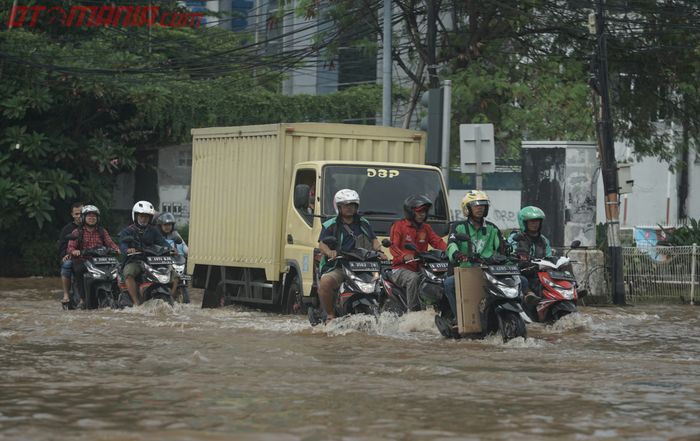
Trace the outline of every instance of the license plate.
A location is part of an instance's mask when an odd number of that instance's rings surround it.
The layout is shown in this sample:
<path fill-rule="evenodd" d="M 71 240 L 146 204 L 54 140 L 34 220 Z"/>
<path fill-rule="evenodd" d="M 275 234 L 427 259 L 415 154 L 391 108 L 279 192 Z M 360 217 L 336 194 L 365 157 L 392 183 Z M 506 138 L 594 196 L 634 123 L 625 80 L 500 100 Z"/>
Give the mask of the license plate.
<path fill-rule="evenodd" d="M 95 257 L 91 259 L 91 260 L 93 264 L 101 265 L 105 265 L 109 264 L 112 265 L 117 264 L 117 259 L 113 257 Z"/>
<path fill-rule="evenodd" d="M 146 261 L 150 264 L 160 265 L 164 265 L 173 264 L 173 260 L 172 257 L 168 256 L 148 256 Z"/>
<path fill-rule="evenodd" d="M 355 271 L 379 271 L 380 267 L 379 262 L 368 262 L 354 261 L 350 261 L 348 266 L 350 270 Z"/>
<path fill-rule="evenodd" d="M 494 275 L 519 275 L 520 271 L 517 265 L 489 265 L 489 271 Z"/>
<path fill-rule="evenodd" d="M 575 277 L 570 273 L 565 271 L 550 271 L 549 274 L 552 279 L 570 281 L 575 281 Z"/>
<path fill-rule="evenodd" d="M 447 271 L 448 269 L 448 263 L 446 262 L 438 262 L 436 263 L 429 263 L 428 266 L 432 271 L 438 272 Z"/>

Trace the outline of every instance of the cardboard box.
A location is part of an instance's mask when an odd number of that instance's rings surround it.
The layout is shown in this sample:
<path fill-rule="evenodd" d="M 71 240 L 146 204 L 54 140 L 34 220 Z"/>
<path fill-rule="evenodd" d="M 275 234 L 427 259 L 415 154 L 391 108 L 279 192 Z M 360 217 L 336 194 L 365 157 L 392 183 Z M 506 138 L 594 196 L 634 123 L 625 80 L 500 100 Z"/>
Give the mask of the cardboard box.
<path fill-rule="evenodd" d="M 467 334 L 478 333 L 482 332 L 479 308 L 480 303 L 484 296 L 484 277 L 481 268 L 455 268 L 455 288 L 457 311 L 457 316 L 458 330 L 460 334 Z"/>

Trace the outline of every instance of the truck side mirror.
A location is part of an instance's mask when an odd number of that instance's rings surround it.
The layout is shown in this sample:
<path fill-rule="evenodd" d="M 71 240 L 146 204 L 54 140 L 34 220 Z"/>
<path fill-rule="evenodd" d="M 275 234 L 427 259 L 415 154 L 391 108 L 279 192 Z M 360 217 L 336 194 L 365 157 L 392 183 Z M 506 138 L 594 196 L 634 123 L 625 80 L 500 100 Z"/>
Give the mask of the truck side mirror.
<path fill-rule="evenodd" d="M 322 242 L 332 250 L 334 250 L 337 248 L 338 242 L 336 238 L 331 236 L 323 239 Z"/>
<path fill-rule="evenodd" d="M 383 247 L 387 248 L 391 247 L 392 244 L 390 240 L 386 238 L 381 241 Z"/>
<path fill-rule="evenodd" d="M 299 184 L 295 186 L 294 193 L 294 207 L 299 210 L 304 210 L 308 207 L 309 201 L 309 194 L 310 186 L 305 184 Z"/>

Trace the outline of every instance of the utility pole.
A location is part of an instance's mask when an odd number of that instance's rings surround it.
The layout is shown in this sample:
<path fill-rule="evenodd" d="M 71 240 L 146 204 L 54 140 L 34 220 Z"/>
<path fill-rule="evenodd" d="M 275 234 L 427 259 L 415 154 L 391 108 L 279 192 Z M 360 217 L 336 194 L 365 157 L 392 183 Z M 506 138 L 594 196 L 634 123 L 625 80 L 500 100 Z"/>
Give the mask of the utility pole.
<path fill-rule="evenodd" d="M 392 105 L 391 101 L 392 87 L 392 4 L 391 0 L 384 0 L 383 11 L 383 115 L 383 126 L 392 126 Z"/>
<path fill-rule="evenodd" d="M 594 94 L 594 104 L 598 145 L 604 187 L 605 201 L 606 226 L 609 256 L 610 257 L 613 295 L 613 304 L 624 305 L 625 301 L 619 219 L 619 189 L 612 123 L 610 108 L 606 41 L 605 32 L 604 0 L 597 0 L 595 18 L 596 51 L 595 66 L 595 76 L 591 84 Z"/>
<path fill-rule="evenodd" d="M 430 89 L 435 89 L 440 86 L 437 74 L 436 56 L 437 20 L 438 5 L 436 0 L 428 0 L 427 23 L 427 47 L 428 61 L 427 65 L 429 86 Z"/>

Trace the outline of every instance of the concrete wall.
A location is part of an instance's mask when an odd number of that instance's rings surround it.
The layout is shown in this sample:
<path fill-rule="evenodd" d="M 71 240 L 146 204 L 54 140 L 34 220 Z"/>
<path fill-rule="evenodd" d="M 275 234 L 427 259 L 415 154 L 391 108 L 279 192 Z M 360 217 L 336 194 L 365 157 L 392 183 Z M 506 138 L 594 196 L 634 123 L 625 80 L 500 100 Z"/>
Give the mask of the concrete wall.
<path fill-rule="evenodd" d="M 491 202 L 487 219 L 497 225 L 505 234 L 505 230 L 514 229 L 518 227 L 517 220 L 517 213 L 520 208 L 520 200 L 521 196 L 520 191 L 502 190 L 492 190 L 486 191 Z M 449 205 L 451 212 L 452 219 L 464 219 L 461 208 L 461 201 L 467 190 L 449 190 Z"/>
<path fill-rule="evenodd" d="M 158 190 L 160 205 L 156 208 L 161 212 L 171 212 L 175 217 L 178 224 L 186 224 L 189 220 L 190 186 L 191 176 L 191 156 L 192 148 L 191 144 L 185 144 L 181 145 L 171 146 L 159 149 L 158 172 Z"/>
<path fill-rule="evenodd" d="M 678 187 L 679 175 L 668 171 L 668 164 L 660 161 L 656 158 L 644 158 L 637 161 L 632 155 L 632 146 L 625 143 L 616 143 L 616 156 L 619 162 L 625 161 L 632 163 L 631 170 L 631 176 L 634 181 L 633 192 L 621 196 L 620 219 L 621 227 L 632 227 L 642 225 L 678 225 Z M 695 152 L 691 150 L 689 160 L 689 191 L 687 204 L 688 214 L 690 218 L 700 218 L 700 185 L 700 156 Z M 597 198 L 602 203 L 597 204 L 596 216 L 597 222 L 605 222 L 603 185 L 602 179 L 598 173 L 597 186 Z"/>

